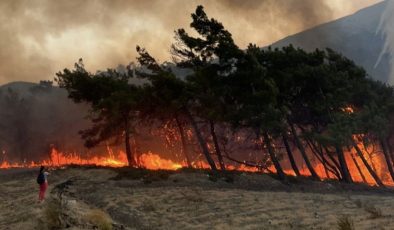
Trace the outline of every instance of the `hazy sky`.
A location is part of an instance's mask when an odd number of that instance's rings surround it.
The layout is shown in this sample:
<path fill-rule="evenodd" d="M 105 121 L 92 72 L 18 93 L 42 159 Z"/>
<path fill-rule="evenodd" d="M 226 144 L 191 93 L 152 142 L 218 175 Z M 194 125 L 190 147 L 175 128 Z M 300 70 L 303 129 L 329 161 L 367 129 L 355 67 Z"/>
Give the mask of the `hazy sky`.
<path fill-rule="evenodd" d="M 56 72 L 66 67 L 72 67 L 74 62 L 82 57 L 88 69 L 93 71 L 128 63 L 135 60 L 135 48 L 137 44 L 147 48 L 149 52 L 161 61 L 170 60 L 169 47 L 173 40 L 174 30 L 181 27 L 188 29 L 191 20 L 190 15 L 198 4 L 204 5 L 208 16 L 218 19 L 233 35 L 235 40 L 240 47 L 245 47 L 250 43 L 255 43 L 261 46 L 267 45 L 286 36 L 328 21 L 351 14 L 360 9 L 381 1 L 379 0 L 159 0 L 0 0 L 0 85 L 12 81 L 30 81 L 37 82 L 41 79 L 53 79 Z"/>

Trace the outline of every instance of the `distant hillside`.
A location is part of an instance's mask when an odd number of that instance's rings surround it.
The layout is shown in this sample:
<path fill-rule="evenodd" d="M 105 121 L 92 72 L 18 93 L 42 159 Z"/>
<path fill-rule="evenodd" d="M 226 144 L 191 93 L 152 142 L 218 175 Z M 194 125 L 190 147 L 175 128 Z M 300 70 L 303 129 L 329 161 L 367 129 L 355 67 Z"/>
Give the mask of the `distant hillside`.
<path fill-rule="evenodd" d="M 63 151 L 72 152 L 76 151 L 81 152 L 86 151 L 80 138 L 78 131 L 84 128 L 88 127 L 88 121 L 83 118 L 87 116 L 88 107 L 81 104 L 76 104 L 67 98 L 67 92 L 63 89 L 51 86 L 50 82 L 42 82 L 39 84 L 24 82 L 13 82 L 0 87 L 0 152 L 5 151 L 7 156 L 0 156 L 0 163 L 2 157 L 6 157 L 10 160 L 27 160 L 47 158 L 51 148 L 54 147 Z"/>
<path fill-rule="evenodd" d="M 113 142 L 103 143 L 97 147 L 91 150 L 85 148 L 78 131 L 91 127 L 90 121 L 86 119 L 89 109 L 88 104 L 76 104 L 67 97 L 67 90 L 52 86 L 49 82 L 44 81 L 39 84 L 24 82 L 12 82 L 0 87 L 0 165 L 3 160 L 20 162 L 24 161 L 41 160 L 48 159 L 52 146 L 64 153 L 78 153 L 84 156 L 90 155 L 89 151 L 98 154 L 107 154 L 106 144 L 109 144 Z M 163 156 L 173 156 L 177 149 L 166 149 L 166 142 L 158 136 L 152 137 L 150 127 L 140 128 L 138 134 L 138 151 L 143 152 L 151 151 L 155 153 L 159 153 Z M 123 144 L 116 146 L 112 146 L 114 152 L 123 148 Z M 4 150 L 6 154 L 2 154 Z"/>
<path fill-rule="evenodd" d="M 376 62 L 377 62 L 379 55 L 383 48 L 385 40 L 384 35 L 378 31 L 377 32 L 381 18 L 388 1 L 385 1 L 359 11 L 352 15 L 327 23 L 288 37 L 278 41 L 271 46 L 275 47 L 279 47 L 291 44 L 297 47 L 301 47 L 307 50 L 313 50 L 317 48 L 324 48 L 329 47 L 343 54 L 365 68 L 368 73 L 372 78 L 385 82 L 387 82 L 389 75 L 389 54 L 386 53 L 379 64 L 374 68 Z"/>

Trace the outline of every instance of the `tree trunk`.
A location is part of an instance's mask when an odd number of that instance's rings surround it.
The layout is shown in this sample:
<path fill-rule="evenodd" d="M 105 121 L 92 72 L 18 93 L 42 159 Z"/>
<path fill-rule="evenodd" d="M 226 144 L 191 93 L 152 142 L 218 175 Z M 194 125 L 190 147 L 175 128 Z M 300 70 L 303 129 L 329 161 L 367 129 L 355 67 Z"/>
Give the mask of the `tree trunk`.
<path fill-rule="evenodd" d="M 134 157 L 133 158 L 135 159 L 136 163 L 135 163 L 137 167 L 141 166 L 141 162 L 140 161 L 142 154 L 141 149 L 140 151 L 140 146 L 137 135 L 134 135 L 132 139 L 132 147 L 133 145 L 132 153 Z"/>
<path fill-rule="evenodd" d="M 359 165 L 357 161 L 353 155 L 352 153 L 351 155 L 351 159 L 352 157 L 353 162 L 355 165 L 363 181 L 363 182 L 367 184 L 368 183 Z"/>
<path fill-rule="evenodd" d="M 384 140 L 386 144 L 387 148 L 387 149 L 390 155 L 392 164 L 394 168 L 394 155 L 392 146 L 391 146 L 388 138 L 387 138 L 385 139 Z"/>
<path fill-rule="evenodd" d="M 319 147 L 315 145 L 311 139 L 309 138 L 306 139 L 306 140 L 312 152 L 316 157 L 322 164 L 324 168 L 327 178 L 330 178 L 329 172 L 330 172 L 339 179 L 340 178 L 339 175 L 340 174 L 337 169 L 337 167 L 329 162 L 324 155 L 323 149 L 321 145 Z"/>
<path fill-rule="evenodd" d="M 387 166 L 388 169 L 391 177 L 394 182 L 394 174 L 393 167 L 391 163 L 390 154 L 389 156 L 387 142 L 385 142 L 385 141 L 381 139 L 380 142 L 381 142 L 382 150 L 384 154 Z"/>
<path fill-rule="evenodd" d="M 189 153 L 189 150 L 187 146 L 186 137 L 184 131 L 184 129 L 181 123 L 178 118 L 179 117 L 175 117 L 175 120 L 178 127 L 181 139 L 182 145 L 182 151 L 185 156 L 188 167 L 188 168 L 192 168 L 192 164 Z"/>
<path fill-rule="evenodd" d="M 294 126 L 293 124 L 290 124 L 291 130 L 297 147 L 300 151 L 303 158 L 307 166 L 307 167 L 311 174 L 312 178 L 319 180 L 320 179 L 309 160 L 304 148 L 300 140 L 299 139 Z"/>
<path fill-rule="evenodd" d="M 286 150 L 288 156 L 293 170 L 295 172 L 296 176 L 300 176 L 301 175 L 298 168 L 296 164 L 296 162 L 293 156 L 293 154 L 289 145 L 287 138 L 285 134 L 283 134 L 282 137 Z"/>
<path fill-rule="evenodd" d="M 270 141 L 269 136 L 267 132 L 264 132 L 264 141 L 268 149 L 268 152 L 272 161 L 277 172 L 277 174 L 280 180 L 285 180 L 286 178 L 285 174 L 277 158 L 273 148 Z"/>
<path fill-rule="evenodd" d="M 336 146 L 336 151 L 338 156 L 338 160 L 340 165 L 340 170 L 342 174 L 342 180 L 348 183 L 351 183 L 352 181 L 352 179 L 347 165 L 345 157 L 343 151 L 340 147 Z"/>
<path fill-rule="evenodd" d="M 216 164 L 215 163 L 211 156 L 205 141 L 204 140 L 196 122 L 190 112 L 186 110 L 186 114 L 187 114 L 190 120 L 200 146 L 205 157 L 212 170 L 217 170 Z"/>
<path fill-rule="evenodd" d="M 130 131 L 129 122 L 127 118 L 125 118 L 125 149 L 128 162 L 128 166 L 131 167 L 137 166 L 131 150 L 130 139 Z"/>
<path fill-rule="evenodd" d="M 342 176 L 340 172 L 340 167 L 338 162 L 334 157 L 332 152 L 325 146 L 320 146 L 324 149 L 322 149 L 323 155 L 327 156 L 328 158 L 326 161 L 328 166 L 330 166 L 330 170 L 337 179 L 340 180 L 342 179 Z M 328 161 L 329 158 L 331 161 L 332 162 Z M 325 150 L 325 155 L 324 153 Z"/>
<path fill-rule="evenodd" d="M 337 170 L 340 170 L 340 166 L 338 160 L 335 159 L 333 155 L 334 153 L 330 151 L 327 147 L 324 147 L 327 157 L 331 160 L 338 172 L 340 172 Z"/>
<path fill-rule="evenodd" d="M 384 187 L 384 185 L 380 179 L 372 168 L 369 164 L 365 157 L 364 156 L 362 152 L 355 142 L 353 140 L 353 145 L 358 155 L 367 169 L 370 174 L 374 179 L 376 183 L 380 186 Z"/>
<path fill-rule="evenodd" d="M 213 141 L 215 149 L 217 155 L 221 170 L 226 170 L 225 166 L 221 152 L 220 147 L 218 143 L 218 142 L 215 130 L 215 125 L 213 121 L 210 121 L 210 128 L 211 134 Z"/>
<path fill-rule="evenodd" d="M 339 180 L 343 179 L 342 178 L 342 176 L 340 172 L 340 167 L 338 167 L 335 163 L 331 164 L 330 164 L 328 160 L 327 159 L 327 164 L 332 166 L 330 166 L 330 172 Z M 329 153 L 326 152 L 327 157 Z M 333 158 L 332 155 L 331 157 Z M 332 160 L 330 157 L 329 158 Z"/>

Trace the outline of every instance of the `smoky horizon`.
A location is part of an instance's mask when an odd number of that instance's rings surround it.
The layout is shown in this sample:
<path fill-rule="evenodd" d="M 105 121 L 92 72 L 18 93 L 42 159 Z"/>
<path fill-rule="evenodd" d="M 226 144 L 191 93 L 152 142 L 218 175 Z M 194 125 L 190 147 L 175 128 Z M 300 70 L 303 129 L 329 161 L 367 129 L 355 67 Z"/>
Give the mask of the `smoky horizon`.
<path fill-rule="evenodd" d="M 2 23 L 0 27 L 0 85 L 15 81 L 37 82 L 41 80 L 52 80 L 57 72 L 65 68 L 70 68 L 79 58 L 83 58 L 88 69 L 94 71 L 123 64 L 134 62 L 137 55 L 135 51 L 136 44 L 144 47 L 161 62 L 171 60 L 170 46 L 174 41 L 174 30 L 181 28 L 189 29 L 190 15 L 197 5 L 203 5 L 209 15 L 221 21 L 224 25 L 233 35 L 235 41 L 241 48 L 245 48 L 250 43 L 254 43 L 260 46 L 266 46 L 285 37 L 333 20 L 352 14 L 358 10 L 379 2 L 379 0 L 357 1 L 297 0 L 277 1 L 270 0 L 260 1 L 254 0 L 248 1 L 226 0 L 215 1 L 195 0 L 186 2 L 177 0 L 165 1 L 125 1 L 121 0 L 111 1 L 51 1 L 47 0 L 29 1 L 19 0 L 15 1 L 1 1 L 0 6 L 0 16 Z"/>

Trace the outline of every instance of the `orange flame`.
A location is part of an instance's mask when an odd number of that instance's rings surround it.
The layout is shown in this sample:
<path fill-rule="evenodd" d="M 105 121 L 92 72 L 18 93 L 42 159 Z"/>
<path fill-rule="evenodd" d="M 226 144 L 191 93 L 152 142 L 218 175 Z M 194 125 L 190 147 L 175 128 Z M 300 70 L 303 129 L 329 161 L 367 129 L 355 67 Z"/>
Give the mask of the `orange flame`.
<path fill-rule="evenodd" d="M 123 167 L 128 165 L 126 154 L 121 151 L 117 154 L 114 154 L 111 149 L 108 148 L 108 156 L 93 156 L 89 158 L 81 158 L 81 156 L 77 154 L 65 154 L 54 149 L 52 150 L 50 159 L 40 162 L 11 163 L 4 160 L 0 165 L 0 169 L 17 168 L 25 167 L 26 168 L 39 167 L 40 165 L 60 167 L 72 164 L 83 165 L 92 165 L 114 167 Z M 186 162 L 176 162 L 169 159 L 164 159 L 158 154 L 148 152 L 140 155 L 136 160 L 140 165 L 142 167 L 153 170 L 163 169 L 170 170 L 176 170 L 187 166 Z M 354 157 L 354 161 L 351 155 L 356 156 L 356 152 L 353 148 L 351 151 L 345 152 L 345 159 L 352 177 L 355 182 L 365 182 L 371 185 L 376 185 L 375 181 L 369 173 L 359 157 Z M 367 153 L 372 151 L 372 147 L 365 148 L 361 143 L 358 143 L 359 147 L 362 151 L 364 156 L 377 174 L 384 184 L 394 186 L 394 185 L 389 174 L 382 154 L 376 154 L 372 156 Z M 314 167 L 317 173 L 323 180 L 331 178 L 335 178 L 333 174 L 325 171 L 324 167 L 321 163 L 315 162 Z M 249 172 L 258 172 L 262 170 L 260 169 L 243 165 L 234 166 L 236 165 L 227 164 L 226 166 L 228 170 L 235 170 Z M 197 160 L 191 164 L 195 168 L 209 169 L 211 167 L 204 160 Z M 301 175 L 310 176 L 310 174 L 306 167 L 300 168 Z M 293 171 L 289 169 L 284 169 L 285 173 L 289 175 L 295 175 Z M 268 168 L 269 171 L 276 172 L 275 168 L 272 166 Z M 358 165 L 358 169 L 354 162 L 355 160 Z"/>

